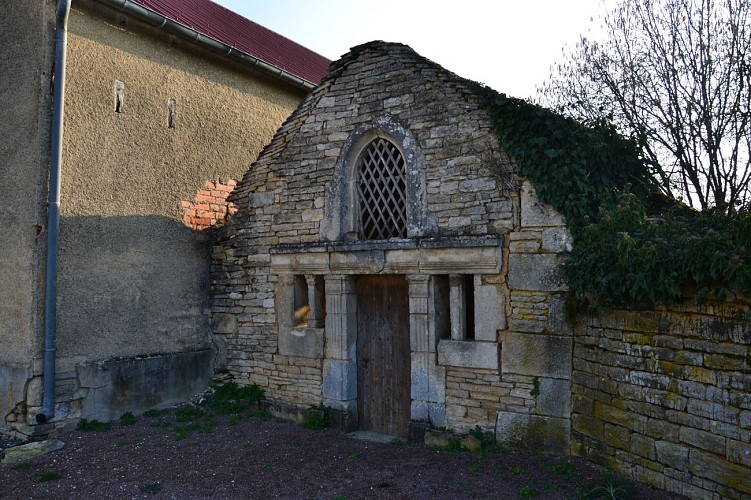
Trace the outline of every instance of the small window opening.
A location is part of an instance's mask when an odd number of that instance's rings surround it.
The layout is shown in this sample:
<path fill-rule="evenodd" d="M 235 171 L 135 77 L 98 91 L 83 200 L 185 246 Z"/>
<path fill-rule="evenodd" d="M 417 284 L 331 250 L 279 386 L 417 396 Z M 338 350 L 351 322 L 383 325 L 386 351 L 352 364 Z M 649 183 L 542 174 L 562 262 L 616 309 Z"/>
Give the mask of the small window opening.
<path fill-rule="evenodd" d="M 323 276 L 309 275 L 295 275 L 293 279 L 293 326 L 300 328 L 322 328 L 324 325 L 326 312 L 325 301 L 324 281 Z"/>
<path fill-rule="evenodd" d="M 465 275 L 449 275 L 449 306 L 451 339 L 455 340 L 475 340 L 475 323 L 474 276 L 470 274 Z"/>
<path fill-rule="evenodd" d="M 168 128 L 174 130 L 176 126 L 176 98 L 170 98 L 168 102 Z"/>
<path fill-rule="evenodd" d="M 116 80 L 115 83 L 115 109 L 114 109 L 116 113 L 122 113 L 124 105 L 124 93 L 125 85 L 122 81 Z"/>
<path fill-rule="evenodd" d="M 357 167 L 357 187 L 360 221 L 360 237 L 365 240 L 381 240 L 407 237 L 406 169 L 403 157 L 397 146 L 384 138 L 377 138 L 369 144 L 359 159 Z"/>
<path fill-rule="evenodd" d="M 307 283 L 304 276 L 296 275 L 293 280 L 294 292 L 294 325 L 297 327 L 307 327 L 310 316 L 310 310 Z"/>
<path fill-rule="evenodd" d="M 450 292 L 449 279 L 448 275 L 435 275 L 433 278 L 433 288 L 434 316 L 436 336 L 436 340 L 451 338 L 450 310 Z"/>
<path fill-rule="evenodd" d="M 474 276 L 469 274 L 464 275 L 464 298 L 465 302 L 464 306 L 465 322 L 465 340 L 475 340 L 475 311 L 474 288 Z"/>

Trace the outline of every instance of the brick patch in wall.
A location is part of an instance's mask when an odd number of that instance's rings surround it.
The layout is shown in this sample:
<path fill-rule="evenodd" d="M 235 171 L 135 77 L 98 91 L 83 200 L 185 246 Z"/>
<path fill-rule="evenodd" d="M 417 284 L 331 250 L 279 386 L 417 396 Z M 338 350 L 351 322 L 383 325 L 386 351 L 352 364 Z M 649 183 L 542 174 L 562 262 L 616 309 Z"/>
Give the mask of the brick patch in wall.
<path fill-rule="evenodd" d="M 233 203 L 227 201 L 227 198 L 238 182 L 234 180 L 230 180 L 226 185 L 217 181 L 206 181 L 205 188 L 198 191 L 194 201 L 181 200 L 181 205 L 184 210 L 184 223 L 189 227 L 195 230 L 203 230 L 215 226 L 223 224 L 228 217 L 234 214 L 237 210 Z"/>

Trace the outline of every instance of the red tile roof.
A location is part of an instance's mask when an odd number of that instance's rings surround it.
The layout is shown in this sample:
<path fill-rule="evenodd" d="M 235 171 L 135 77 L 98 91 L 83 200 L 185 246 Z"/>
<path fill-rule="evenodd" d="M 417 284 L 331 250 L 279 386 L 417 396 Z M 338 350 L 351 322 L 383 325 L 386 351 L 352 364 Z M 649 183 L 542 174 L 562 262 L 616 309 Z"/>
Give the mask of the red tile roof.
<path fill-rule="evenodd" d="M 239 50 L 311 83 L 318 84 L 327 73 L 330 60 L 232 11 L 209 0 L 132 0 L 144 7 L 187 27 Z"/>

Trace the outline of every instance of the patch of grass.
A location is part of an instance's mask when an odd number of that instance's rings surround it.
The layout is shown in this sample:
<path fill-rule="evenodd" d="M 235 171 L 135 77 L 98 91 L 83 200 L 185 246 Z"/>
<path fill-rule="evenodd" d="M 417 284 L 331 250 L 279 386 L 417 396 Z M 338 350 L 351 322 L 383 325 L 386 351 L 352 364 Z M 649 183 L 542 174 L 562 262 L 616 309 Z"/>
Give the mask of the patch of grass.
<path fill-rule="evenodd" d="M 11 470 L 22 472 L 26 472 L 30 470 L 31 469 L 31 465 L 27 463 L 23 463 L 15 465 L 14 465 Z"/>
<path fill-rule="evenodd" d="M 392 446 L 399 447 L 408 447 L 410 443 L 406 441 L 398 438 L 394 438 L 388 443 Z"/>
<path fill-rule="evenodd" d="M 441 451 L 445 451 L 454 453 L 463 452 L 467 451 L 467 449 L 463 447 L 459 439 L 455 438 L 450 438 L 446 446 L 435 447 L 436 450 Z"/>
<path fill-rule="evenodd" d="M 364 457 L 364 453 L 360 451 L 356 451 L 348 454 L 348 458 L 353 459 L 359 459 Z"/>
<path fill-rule="evenodd" d="M 330 407 L 322 405 L 310 406 L 310 413 L 305 418 L 302 424 L 306 429 L 311 429 L 318 430 L 326 428 L 329 426 L 329 420 Z"/>
<path fill-rule="evenodd" d="M 301 445 L 300 442 L 296 441 L 293 441 L 291 444 L 292 447 L 298 449 L 302 446 Z"/>
<path fill-rule="evenodd" d="M 347 495 L 339 494 L 334 497 L 334 500 L 348 500 L 348 499 Z"/>
<path fill-rule="evenodd" d="M 485 432 L 479 425 L 476 425 L 475 428 L 470 431 L 469 434 L 477 439 L 480 443 L 483 450 L 493 449 L 497 447 L 497 442 L 493 433 L 489 431 Z"/>
<path fill-rule="evenodd" d="M 629 483 L 617 484 L 612 474 L 608 473 L 601 478 L 600 482 L 589 491 L 579 498 L 592 499 L 623 500 L 630 500 L 636 498 L 636 489 L 634 483 Z"/>
<path fill-rule="evenodd" d="M 276 466 L 275 462 L 271 461 L 267 461 L 263 463 L 263 467 L 269 469 L 275 468 Z"/>
<path fill-rule="evenodd" d="M 468 468 L 468 473 L 471 475 L 476 475 L 480 472 L 481 468 L 481 466 L 480 464 L 476 464 L 471 466 Z"/>
<path fill-rule="evenodd" d="M 188 438 L 193 430 L 197 427 L 193 425 L 186 425 L 188 426 L 182 425 L 184 426 L 175 426 L 173 429 L 173 440 L 177 441 L 182 440 Z"/>
<path fill-rule="evenodd" d="M 199 425 L 197 430 L 202 433 L 209 434 L 213 432 L 217 425 L 216 421 L 210 418 L 207 418 Z"/>
<path fill-rule="evenodd" d="M 572 463 L 568 461 L 558 463 L 551 468 L 551 472 L 555 475 L 563 478 L 569 480 L 575 479 L 576 475 L 576 466 Z"/>
<path fill-rule="evenodd" d="M 153 418 L 165 415 L 170 411 L 166 409 L 159 410 L 157 409 L 153 409 L 145 412 L 143 413 L 144 417 L 151 418 Z"/>
<path fill-rule="evenodd" d="M 159 483 L 153 483 L 149 484 L 141 485 L 139 488 L 140 491 L 145 494 L 155 494 L 161 491 L 162 487 Z"/>
<path fill-rule="evenodd" d="M 119 418 L 120 425 L 125 426 L 130 426 L 134 425 L 137 421 L 136 417 L 134 416 L 132 412 L 129 411 L 121 415 L 120 420 Z"/>
<path fill-rule="evenodd" d="M 175 411 L 176 422 L 192 422 L 202 418 L 205 414 L 204 410 L 190 406 L 187 406 L 179 408 Z"/>
<path fill-rule="evenodd" d="M 82 418 L 77 425 L 76 430 L 83 432 L 105 432 L 111 429 L 112 424 L 108 422 L 101 422 L 95 419 L 93 420 L 89 420 Z"/>
<path fill-rule="evenodd" d="M 557 486 L 553 483 L 545 482 L 546 483 L 542 483 L 541 488 L 544 492 L 553 492 L 557 490 Z"/>
<path fill-rule="evenodd" d="M 228 425 L 231 426 L 235 426 L 239 424 L 243 419 L 243 415 L 237 414 L 238 415 L 234 415 L 228 419 Z"/>
<path fill-rule="evenodd" d="M 212 400 L 210 406 L 217 414 L 236 414 L 242 412 L 246 407 L 248 403 L 262 400 L 265 396 L 265 392 L 262 388 L 255 384 L 248 386 L 239 386 L 236 382 L 232 381 L 217 388 Z"/>
<path fill-rule="evenodd" d="M 537 490 L 529 486 L 524 486 L 519 489 L 517 493 L 520 498 L 528 499 L 529 498 L 536 498 L 541 494 Z"/>
<path fill-rule="evenodd" d="M 161 421 L 159 422 L 154 422 L 150 424 L 151 427 L 156 428 L 162 429 L 166 429 L 170 427 L 170 422 Z"/>
<path fill-rule="evenodd" d="M 251 417 L 258 418 L 263 420 L 267 420 L 272 418 L 274 416 L 267 410 L 253 410 L 255 411 L 250 411 L 245 414 L 249 417 Z"/>
<path fill-rule="evenodd" d="M 509 472 L 515 475 L 519 475 L 524 473 L 525 469 L 523 467 L 519 466 L 510 466 L 508 469 Z"/>
<path fill-rule="evenodd" d="M 60 471 L 47 471 L 39 474 L 37 477 L 37 482 L 47 482 L 56 480 L 60 479 L 63 475 Z"/>
<path fill-rule="evenodd" d="M 126 441 L 122 440 L 118 440 L 115 442 L 115 446 L 119 448 L 122 448 L 126 446 Z"/>

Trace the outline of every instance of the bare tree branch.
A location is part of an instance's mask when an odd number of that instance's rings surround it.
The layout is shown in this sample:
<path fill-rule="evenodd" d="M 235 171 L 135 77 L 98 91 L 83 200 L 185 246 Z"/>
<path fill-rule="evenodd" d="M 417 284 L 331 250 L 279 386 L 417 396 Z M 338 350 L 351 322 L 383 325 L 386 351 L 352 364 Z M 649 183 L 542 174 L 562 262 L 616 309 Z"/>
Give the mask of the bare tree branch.
<path fill-rule="evenodd" d="M 611 119 L 622 132 L 635 138 L 641 146 L 643 156 L 657 166 L 656 175 L 664 191 L 702 209 L 716 207 L 731 213 L 751 200 L 751 10 L 749 0 L 622 0 L 603 19 L 607 37 L 599 42 L 582 36 L 577 46 L 564 52 L 565 61 L 554 68 L 550 80 L 538 90 L 542 103 L 584 120 Z"/>

